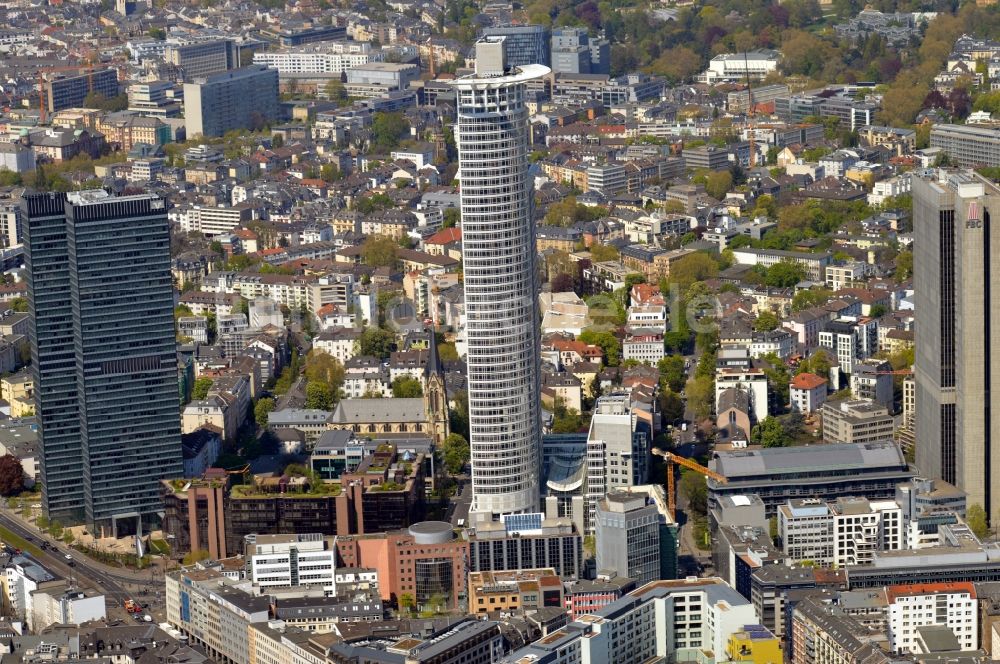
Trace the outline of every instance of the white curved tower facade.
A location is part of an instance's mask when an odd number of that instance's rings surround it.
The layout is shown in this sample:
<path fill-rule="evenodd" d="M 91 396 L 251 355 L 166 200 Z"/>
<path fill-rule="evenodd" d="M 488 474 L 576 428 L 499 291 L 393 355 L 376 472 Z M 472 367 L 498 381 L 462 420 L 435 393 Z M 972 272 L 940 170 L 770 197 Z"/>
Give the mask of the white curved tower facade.
<path fill-rule="evenodd" d="M 528 173 L 528 113 L 525 103 L 526 82 L 549 74 L 547 66 L 530 65 L 509 69 L 503 66 L 502 38 L 488 38 L 477 45 L 477 74 L 453 81 L 458 97 L 456 130 L 460 168 L 462 229 L 467 352 L 469 415 L 473 497 L 471 512 L 477 518 L 538 511 L 540 499 L 541 437 L 540 406 L 540 342 L 536 311 L 538 290 L 532 183 Z"/>

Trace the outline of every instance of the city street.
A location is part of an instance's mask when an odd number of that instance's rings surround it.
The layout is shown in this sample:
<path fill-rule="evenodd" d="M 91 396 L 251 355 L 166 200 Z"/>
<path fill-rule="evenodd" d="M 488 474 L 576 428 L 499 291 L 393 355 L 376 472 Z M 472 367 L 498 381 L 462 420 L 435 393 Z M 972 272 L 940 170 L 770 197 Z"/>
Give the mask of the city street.
<path fill-rule="evenodd" d="M 149 612 L 155 622 L 162 622 L 165 618 L 163 572 L 159 566 L 154 566 L 149 570 L 128 570 L 110 567 L 91 559 L 81 552 L 71 548 L 30 526 L 4 506 L 0 511 L 0 525 L 30 543 L 36 544 L 44 540 L 50 548 L 23 552 L 39 560 L 41 564 L 55 574 L 71 580 L 82 588 L 90 588 L 103 593 L 107 600 L 107 613 L 109 620 L 120 619 L 132 619 L 123 608 L 125 599 L 131 598 L 143 605 L 149 604 Z M 66 556 L 72 556 L 72 567 Z"/>

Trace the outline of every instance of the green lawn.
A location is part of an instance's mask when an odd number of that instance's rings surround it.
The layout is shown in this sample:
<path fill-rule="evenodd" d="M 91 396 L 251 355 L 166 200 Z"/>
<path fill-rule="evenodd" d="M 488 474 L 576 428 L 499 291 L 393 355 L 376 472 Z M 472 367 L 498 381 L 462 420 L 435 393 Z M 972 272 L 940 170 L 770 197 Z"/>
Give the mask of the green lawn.
<path fill-rule="evenodd" d="M 37 557 L 41 557 L 41 549 L 36 545 L 27 541 L 11 531 L 1 526 L 0 527 L 0 539 L 6 544 L 30 553 Z"/>
<path fill-rule="evenodd" d="M 165 555 L 170 555 L 170 547 L 166 541 L 157 539 L 149 539 L 149 548 L 150 552 Z"/>

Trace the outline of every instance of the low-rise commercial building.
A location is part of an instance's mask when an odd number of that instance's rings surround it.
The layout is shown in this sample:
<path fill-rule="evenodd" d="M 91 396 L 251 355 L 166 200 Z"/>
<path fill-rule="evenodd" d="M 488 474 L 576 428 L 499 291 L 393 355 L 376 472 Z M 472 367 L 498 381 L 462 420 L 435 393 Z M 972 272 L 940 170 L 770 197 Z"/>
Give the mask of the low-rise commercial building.
<path fill-rule="evenodd" d="M 769 517 L 775 515 L 779 506 L 794 498 L 818 498 L 831 501 L 843 496 L 865 496 L 871 500 L 894 499 L 896 485 L 909 480 L 913 475 L 899 447 L 890 441 L 867 443 L 832 444 L 753 450 L 717 451 L 708 465 L 712 470 L 725 476 L 728 481 L 724 484 L 708 478 L 710 509 L 714 507 L 721 495 L 757 494 L 763 500 Z"/>
<path fill-rule="evenodd" d="M 564 606 L 563 585 L 555 570 L 551 569 L 530 569 L 514 571 L 482 572 L 470 572 L 468 582 L 469 612 L 478 615 L 488 615 L 495 612 L 516 613 L 535 610 L 547 607 L 560 609 Z"/>
<path fill-rule="evenodd" d="M 830 443 L 874 443 L 893 439 L 894 420 L 885 406 L 875 402 L 857 399 L 859 400 L 829 401 L 824 403 L 821 410 L 823 425 L 823 438 Z"/>

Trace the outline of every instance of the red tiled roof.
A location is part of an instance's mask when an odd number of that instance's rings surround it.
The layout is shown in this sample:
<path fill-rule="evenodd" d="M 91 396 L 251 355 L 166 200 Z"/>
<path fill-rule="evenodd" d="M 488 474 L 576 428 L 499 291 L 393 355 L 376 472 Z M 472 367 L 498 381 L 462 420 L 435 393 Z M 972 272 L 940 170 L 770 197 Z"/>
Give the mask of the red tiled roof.
<path fill-rule="evenodd" d="M 425 244 L 438 244 L 442 245 L 460 241 L 461 239 L 461 229 L 458 227 L 452 227 L 450 228 L 442 229 L 425 240 Z"/>
<path fill-rule="evenodd" d="M 791 380 L 790 385 L 791 388 L 807 390 L 811 390 L 827 383 L 827 381 L 819 376 L 811 373 L 806 372 L 798 374 Z"/>
<path fill-rule="evenodd" d="M 966 593 L 972 598 L 976 598 L 976 590 L 974 584 L 970 582 L 937 582 L 933 583 L 911 584 L 890 586 L 886 588 L 886 597 L 891 604 L 898 598 L 904 596 L 926 595 L 952 593 Z"/>

